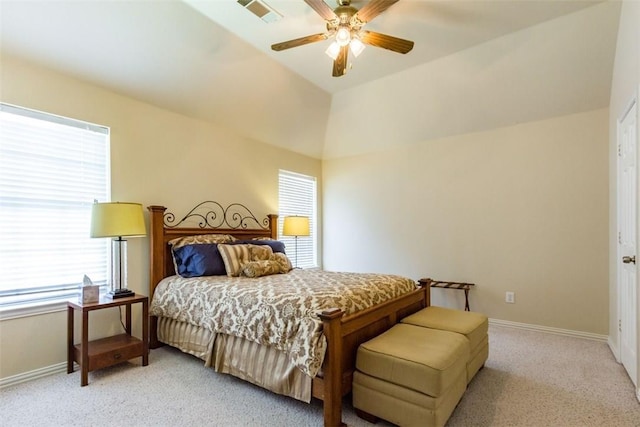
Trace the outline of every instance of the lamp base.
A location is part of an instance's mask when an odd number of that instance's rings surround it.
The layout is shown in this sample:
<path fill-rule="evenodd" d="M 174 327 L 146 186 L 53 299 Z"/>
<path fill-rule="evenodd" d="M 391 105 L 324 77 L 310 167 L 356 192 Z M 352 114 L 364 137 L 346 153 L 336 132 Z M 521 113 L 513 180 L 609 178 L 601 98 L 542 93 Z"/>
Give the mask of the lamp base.
<path fill-rule="evenodd" d="M 111 299 L 115 299 L 134 296 L 135 294 L 134 292 L 128 289 L 124 288 L 120 288 L 109 292 L 106 295 L 106 297 Z"/>

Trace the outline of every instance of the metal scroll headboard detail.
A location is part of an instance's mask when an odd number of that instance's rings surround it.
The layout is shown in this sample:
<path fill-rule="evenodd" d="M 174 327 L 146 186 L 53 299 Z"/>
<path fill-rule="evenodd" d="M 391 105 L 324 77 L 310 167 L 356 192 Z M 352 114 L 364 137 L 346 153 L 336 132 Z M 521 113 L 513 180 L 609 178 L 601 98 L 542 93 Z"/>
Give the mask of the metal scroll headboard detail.
<path fill-rule="evenodd" d="M 249 225 L 256 225 L 252 228 L 256 228 L 269 229 L 269 218 L 267 217 L 261 222 L 255 216 L 246 206 L 238 203 L 233 203 L 225 208 L 220 203 L 213 201 L 205 201 L 196 206 L 179 221 L 177 222 L 174 214 L 170 212 L 164 214 L 163 221 L 166 228 L 175 228 L 191 220 L 197 222 L 199 228 L 205 229 L 210 228 L 249 229 Z"/>

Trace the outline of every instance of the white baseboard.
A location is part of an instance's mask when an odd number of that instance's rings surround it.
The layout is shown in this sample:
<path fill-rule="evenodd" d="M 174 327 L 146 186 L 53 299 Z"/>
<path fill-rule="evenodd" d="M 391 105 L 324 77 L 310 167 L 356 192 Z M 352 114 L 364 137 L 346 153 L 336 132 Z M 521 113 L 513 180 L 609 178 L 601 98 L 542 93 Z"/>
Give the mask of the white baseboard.
<path fill-rule="evenodd" d="M 29 381 L 51 375 L 59 373 L 65 373 L 67 369 L 67 363 L 63 362 L 57 364 L 16 375 L 0 379 L 0 389 Z"/>
<path fill-rule="evenodd" d="M 489 324 L 499 326 L 528 330 L 587 339 L 605 342 L 607 342 L 617 360 L 619 359 L 615 350 L 608 336 L 590 333 L 536 325 L 495 319 L 489 319 Z M 50 375 L 66 372 L 67 365 L 65 361 L 57 364 L 13 376 L 0 379 L 0 389 Z M 640 402 L 640 388 L 635 391 Z"/>
<path fill-rule="evenodd" d="M 607 335 L 603 335 L 579 331 L 570 330 L 529 324 L 496 319 L 489 319 L 489 324 L 492 325 L 521 329 L 540 332 L 587 339 L 605 342 L 606 343 L 609 339 Z"/>

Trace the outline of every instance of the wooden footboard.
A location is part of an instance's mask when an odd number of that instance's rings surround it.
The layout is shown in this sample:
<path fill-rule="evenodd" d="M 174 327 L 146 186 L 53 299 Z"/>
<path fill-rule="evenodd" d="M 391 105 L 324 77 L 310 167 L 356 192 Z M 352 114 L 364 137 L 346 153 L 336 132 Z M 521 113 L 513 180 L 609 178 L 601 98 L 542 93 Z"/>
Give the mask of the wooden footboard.
<path fill-rule="evenodd" d="M 342 426 L 342 399 L 351 389 L 357 349 L 360 344 L 385 331 L 405 317 L 429 305 L 430 301 L 429 282 L 421 282 L 419 288 L 412 292 L 363 311 L 347 316 L 338 309 L 325 310 L 320 316 L 323 322 L 324 333 L 327 339 L 327 350 L 322 374 L 313 379 L 312 396 L 324 401 L 324 426 L 329 427 Z M 164 278 L 175 274 L 168 242 L 174 238 L 198 234 L 225 233 L 243 239 L 258 237 L 268 237 L 277 239 L 277 215 L 270 215 L 263 221 L 258 221 L 247 208 L 239 204 L 233 204 L 225 208 L 216 202 L 203 202 L 178 221 L 162 206 L 149 206 L 151 227 L 150 238 L 150 274 L 149 297 L 152 298 L 157 284 Z M 150 316 L 150 348 L 156 348 L 161 345 L 157 339 L 157 317 Z M 182 225 L 187 219 L 194 217 L 197 221 L 199 226 L 190 228 Z M 199 213 L 198 209 L 204 208 L 204 213 Z M 247 221 L 255 225 L 247 227 Z"/>
<path fill-rule="evenodd" d="M 353 374 L 358 346 L 385 331 L 397 323 L 404 317 L 430 305 L 430 291 L 428 283 L 423 283 L 418 290 L 382 304 L 348 316 L 343 316 L 343 312 L 338 309 L 327 310 L 320 314 L 323 323 L 324 333 L 327 340 L 327 350 L 325 357 L 323 376 L 314 378 L 312 396 L 323 400 L 324 422 L 324 427 L 336 427 L 345 425 L 342 421 L 342 398 L 351 391 Z"/>

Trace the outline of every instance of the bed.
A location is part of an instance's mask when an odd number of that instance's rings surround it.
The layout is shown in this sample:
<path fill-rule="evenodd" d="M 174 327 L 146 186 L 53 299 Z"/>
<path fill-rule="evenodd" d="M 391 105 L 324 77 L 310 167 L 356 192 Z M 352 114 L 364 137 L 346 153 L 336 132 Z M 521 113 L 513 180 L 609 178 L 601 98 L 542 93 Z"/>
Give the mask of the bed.
<path fill-rule="evenodd" d="M 208 201 L 199 204 L 179 220 L 163 206 L 150 206 L 150 283 L 149 294 L 151 299 L 150 348 L 167 344 L 198 357 L 217 371 L 233 375 L 275 392 L 306 401 L 313 397 L 323 400 L 324 426 L 341 426 L 342 397 L 350 392 L 358 345 L 384 331 L 404 317 L 429 305 L 429 286 L 420 286 L 405 278 L 389 275 L 342 273 L 295 269 L 285 274 L 271 274 L 256 278 L 219 276 L 186 278 L 176 275 L 176 268 L 182 272 L 182 266 L 174 264 L 170 242 L 175 245 L 176 239 L 210 235 L 209 237 L 225 235 L 242 240 L 243 246 L 268 243 L 269 239 L 277 240 L 277 215 L 269 215 L 261 222 L 242 204 L 234 203 L 226 207 L 216 202 Z M 274 300 L 274 292 L 289 300 L 278 303 L 277 309 L 268 305 Z M 265 326 L 267 316 L 278 327 Z M 226 243 L 217 248 L 228 250 Z"/>

